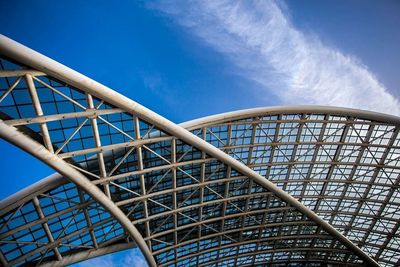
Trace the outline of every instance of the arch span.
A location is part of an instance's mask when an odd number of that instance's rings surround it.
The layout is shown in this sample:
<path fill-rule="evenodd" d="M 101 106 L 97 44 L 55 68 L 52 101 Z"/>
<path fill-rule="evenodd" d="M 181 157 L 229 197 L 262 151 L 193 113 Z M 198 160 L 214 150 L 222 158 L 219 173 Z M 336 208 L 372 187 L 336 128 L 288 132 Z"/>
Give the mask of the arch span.
<path fill-rule="evenodd" d="M 18 144 L 17 140 L 6 132 L 30 132 L 30 136 L 22 135 L 38 148 L 31 154 L 42 152 L 69 169 L 75 172 L 70 176 L 62 167 L 52 166 L 82 188 L 69 188 L 69 183 L 61 185 L 62 190 L 46 191 L 3 214 L 0 237 L 4 246 L 0 246 L 2 264 L 47 263 L 58 263 L 66 257 L 73 263 L 72 254 L 104 249 L 109 245 L 124 247 L 133 238 L 144 253 L 150 265 L 184 264 L 189 265 L 205 264 L 210 260 L 222 261 L 225 257 L 228 264 L 246 264 L 281 260 L 318 262 L 322 260 L 377 265 L 373 253 L 366 253 L 330 223 L 319 216 L 312 209 L 287 192 L 287 187 L 275 183 L 259 169 L 263 165 L 253 165 L 253 160 L 264 157 L 258 153 L 260 134 L 265 131 L 259 124 L 268 124 L 259 118 L 269 112 L 254 114 L 243 112 L 236 118 L 223 115 L 219 118 L 188 124 L 190 132 L 110 89 L 5 37 L 0 37 L 0 51 L 2 56 L 16 64 L 3 60 L 1 75 L 8 86 L 1 91 L 2 131 L 9 141 Z M 357 166 L 371 165 L 379 173 L 397 139 L 398 118 L 371 113 L 377 120 L 362 122 L 353 119 L 358 110 L 345 117 L 346 110 L 340 111 L 332 122 L 327 116 L 335 112 L 284 114 L 278 108 L 274 111 L 280 115 L 269 120 L 275 128 L 272 142 L 263 141 L 264 146 L 292 145 L 300 152 L 300 144 L 322 146 L 323 139 L 322 128 L 343 123 L 338 140 L 326 143 L 342 147 L 335 150 L 330 165 L 336 165 L 345 142 L 353 146 L 358 143 L 346 140 L 355 125 L 366 125 L 366 136 L 360 146 L 363 152 L 371 147 L 383 148 L 380 161 L 375 164 L 357 161 Z M 303 127 L 308 123 L 322 123 L 317 141 L 302 140 Z M 375 146 L 368 143 L 375 137 L 375 125 L 380 123 L 389 128 L 380 132 L 385 140 Z M 267 167 L 297 164 L 294 160 L 275 162 L 270 154 Z M 91 207 L 98 200 L 106 209 L 103 215 L 96 214 L 100 207 Z M 63 216 L 68 218 L 72 223 L 57 229 Z M 136 226 L 145 244 L 133 233 Z M 71 225 L 85 225 L 82 229 L 71 230 Z M 277 160 L 296 156 L 283 153 Z M 29 250 L 29 257 L 20 256 L 24 250 Z M 77 218 L 76 210 L 83 210 L 81 218 Z M 66 215 L 59 208 L 69 209 L 70 214 Z M 284 123 L 299 124 L 292 129 Z M 28 225 L 18 225 L 21 217 Z M 122 211 L 123 217 L 118 218 L 116 210 Z M 43 238 L 44 242 L 37 240 L 36 236 Z M 232 248 L 236 256 L 231 258 Z M 317 164 L 314 158 L 310 164 Z M 281 239 L 270 238 L 277 235 Z"/>

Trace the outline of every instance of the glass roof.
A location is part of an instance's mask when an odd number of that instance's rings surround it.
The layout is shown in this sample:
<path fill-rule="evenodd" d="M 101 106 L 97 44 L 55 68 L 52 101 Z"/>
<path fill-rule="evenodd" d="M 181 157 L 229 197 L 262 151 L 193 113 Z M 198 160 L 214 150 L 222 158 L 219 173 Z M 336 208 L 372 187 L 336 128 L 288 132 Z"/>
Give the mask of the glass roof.
<path fill-rule="evenodd" d="M 342 242 L 327 232 L 316 222 L 263 186 L 230 166 L 150 123 L 140 115 L 134 115 L 90 94 L 44 74 L 2 58 L 0 84 L 0 117 L 8 126 L 15 127 L 80 172 L 119 208 L 138 230 L 159 266 L 171 266 L 302 265 L 319 266 L 329 263 L 362 266 L 365 262 Z M 273 114 L 228 117 L 217 122 L 211 120 L 199 127 L 191 126 L 191 132 L 241 162 L 278 186 L 328 222 L 382 266 L 397 266 L 400 258 L 399 223 L 400 140 L 399 125 L 357 117 L 326 113 L 293 113 L 277 112 Z M 50 188 L 39 189 L 18 199 L 11 205 L 2 207 L 0 214 L 0 262 L 4 265 L 34 265 L 57 263 L 69 264 L 89 257 L 91 251 L 115 251 L 135 246 L 133 239 L 115 218 L 86 192 L 69 181 L 67 177 Z"/>

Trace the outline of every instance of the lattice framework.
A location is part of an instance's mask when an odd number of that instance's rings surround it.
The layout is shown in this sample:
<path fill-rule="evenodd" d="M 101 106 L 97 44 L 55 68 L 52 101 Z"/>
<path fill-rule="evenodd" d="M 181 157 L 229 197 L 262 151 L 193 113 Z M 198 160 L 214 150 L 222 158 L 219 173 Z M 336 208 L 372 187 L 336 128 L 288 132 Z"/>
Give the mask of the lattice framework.
<path fill-rule="evenodd" d="M 361 265 L 365 261 L 374 264 L 373 258 L 383 264 L 396 265 L 399 257 L 398 238 L 399 219 L 396 214 L 398 207 L 399 157 L 398 118 L 388 117 L 384 120 L 366 118 L 361 112 L 346 116 L 344 111 L 306 111 L 288 112 L 283 110 L 243 112 L 189 123 L 183 126 L 192 131 L 193 136 L 176 126 L 164 121 L 157 123 L 152 114 L 128 109 L 98 97 L 90 91 L 61 80 L 59 74 L 48 74 L 26 67 L 29 62 L 12 63 L 7 59 L 2 59 L 0 102 L 2 135 L 12 142 L 12 134 L 16 134 L 42 151 L 45 156 L 51 157 L 66 169 L 75 171 L 87 184 L 76 185 L 59 176 L 55 176 L 10 201 L 3 202 L 0 225 L 0 260 L 3 265 L 44 264 L 66 264 L 99 255 L 139 245 L 151 265 L 245 265 L 290 262 L 294 264 L 308 263 L 318 265 L 325 262 Z M 262 176 L 275 183 L 282 191 L 261 180 Z M 313 210 L 331 224 L 334 228 L 315 217 Z M 89 188 L 99 190 L 96 196 Z M 344 238 L 337 230 L 341 231 L 348 239 Z M 304 203 L 305 207 L 290 196 Z M 365 250 L 360 251 L 354 244 Z"/>

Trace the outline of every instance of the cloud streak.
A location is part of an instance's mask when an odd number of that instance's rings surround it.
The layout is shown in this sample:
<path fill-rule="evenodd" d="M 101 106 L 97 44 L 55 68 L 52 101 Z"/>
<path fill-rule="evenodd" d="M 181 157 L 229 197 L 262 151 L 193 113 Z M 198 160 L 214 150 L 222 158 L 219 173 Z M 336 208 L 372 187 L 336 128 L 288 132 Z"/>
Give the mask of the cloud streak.
<path fill-rule="evenodd" d="M 126 267 L 146 267 L 148 266 L 146 261 L 140 250 L 136 248 L 137 249 L 132 249 L 125 257 L 122 264 L 119 266 Z"/>
<path fill-rule="evenodd" d="M 139 248 L 135 248 L 129 250 L 117 252 L 118 253 L 109 254 L 95 258 L 84 261 L 73 266 L 75 267 L 90 267 L 94 266 L 103 267 L 147 267 L 148 265 L 141 252 Z"/>
<path fill-rule="evenodd" d="M 149 7 L 157 10 L 171 18 L 214 49 L 227 56 L 237 69 L 237 73 L 259 83 L 266 89 L 278 96 L 283 104 L 312 104 L 358 108 L 400 115 L 400 103 L 377 79 L 361 62 L 354 57 L 345 55 L 336 49 L 323 44 L 316 36 L 302 32 L 296 29 L 285 12 L 286 7 L 271 1 L 237 1 L 213 0 L 211 1 L 167 1 L 153 2 Z"/>
<path fill-rule="evenodd" d="M 113 256 L 110 254 L 100 257 L 87 260 L 79 263 L 74 266 L 76 267 L 89 267 L 96 266 L 113 267 L 115 266 Z"/>

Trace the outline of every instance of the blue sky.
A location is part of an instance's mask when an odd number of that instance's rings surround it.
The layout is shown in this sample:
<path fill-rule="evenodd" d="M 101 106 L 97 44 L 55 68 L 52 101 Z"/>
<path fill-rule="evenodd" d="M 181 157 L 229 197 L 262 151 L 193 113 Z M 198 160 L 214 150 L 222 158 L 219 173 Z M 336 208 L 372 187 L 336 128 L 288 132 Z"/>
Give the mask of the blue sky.
<path fill-rule="evenodd" d="M 28 1 L 16 0 L 12 1 L 0 1 L 0 32 L 126 95 L 134 100 L 177 123 L 207 115 L 252 107 L 292 104 L 314 104 L 342 106 L 373 110 L 400 115 L 400 74 L 400 54 L 398 50 L 400 46 L 400 1 L 353 0 L 349 1 L 248 1 L 237 2 L 233 1 L 120 1 L 116 4 L 109 1 Z M 51 169 L 0 139 L 1 162 L 0 197 L 3 198 L 52 173 Z M 95 260 L 104 266 L 130 264 L 137 259 L 137 252 L 127 252 Z M 12 168 L 20 162 L 24 162 L 24 168 Z"/>

